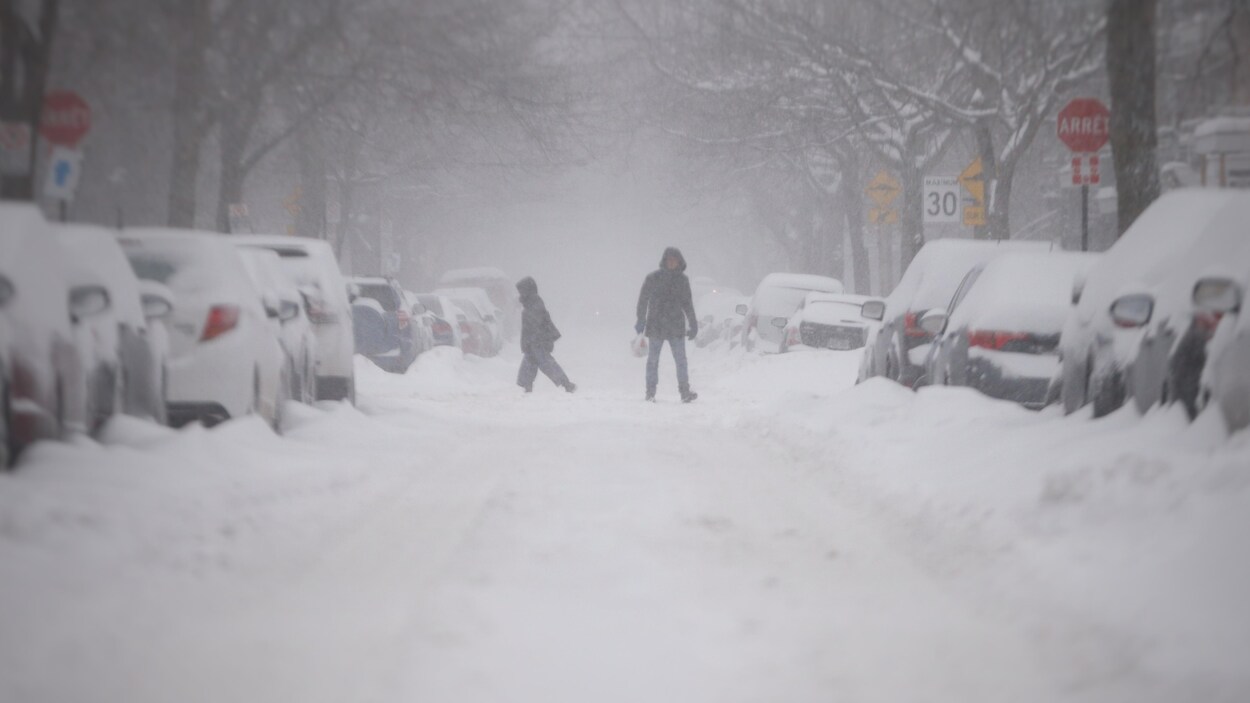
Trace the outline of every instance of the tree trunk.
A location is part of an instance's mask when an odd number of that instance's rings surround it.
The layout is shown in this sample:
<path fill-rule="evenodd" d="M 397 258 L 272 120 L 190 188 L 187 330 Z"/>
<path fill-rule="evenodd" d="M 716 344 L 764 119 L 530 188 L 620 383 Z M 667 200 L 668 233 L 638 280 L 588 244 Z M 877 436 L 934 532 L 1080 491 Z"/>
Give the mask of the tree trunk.
<path fill-rule="evenodd" d="M 1155 23 L 1157 0 L 1108 0 L 1106 64 L 1111 102 L 1109 131 L 1117 185 L 1118 231 L 1121 235 L 1160 193 L 1160 188 L 1156 158 L 1157 137 L 1155 96 L 1156 74 Z"/>
<path fill-rule="evenodd" d="M 846 219 L 846 233 L 850 242 L 851 256 L 851 268 L 854 280 L 854 292 L 861 294 L 868 294 L 871 288 L 870 262 L 865 240 L 863 207 L 860 194 L 864 191 L 858 162 L 843 161 L 844 168 L 839 195 L 840 204 Z"/>
<path fill-rule="evenodd" d="M 327 195 L 327 168 L 323 141 L 315 125 L 308 125 L 296 135 L 296 156 L 298 165 L 300 194 L 299 209 L 295 218 L 295 234 L 324 240 L 328 234 L 326 227 Z"/>
<path fill-rule="evenodd" d="M 987 181 L 987 197 L 990 201 L 990 207 L 987 218 L 990 234 L 990 238 L 998 240 L 1007 240 L 1011 238 L 1010 227 L 1010 204 L 1014 175 L 1014 162 L 998 169 L 997 178 L 993 181 Z M 992 197 L 988 194 L 992 191 Z"/>
<path fill-rule="evenodd" d="M 0 175 L 0 199 L 30 201 L 36 200 L 35 181 L 35 167 L 39 138 L 39 128 L 47 80 L 50 71 L 51 49 L 59 18 L 59 0 L 43 0 L 40 7 L 37 37 L 14 6 L 12 0 L 0 0 L 0 121 L 25 124 L 29 126 L 30 142 L 26 166 L 19 172 Z"/>
<path fill-rule="evenodd" d="M 988 120 L 982 119 L 977 122 L 974 131 L 978 156 L 981 160 L 982 167 L 983 199 L 981 205 L 984 209 L 987 224 L 975 226 L 973 235 L 975 239 L 993 239 L 993 229 L 990 217 L 991 194 L 995 192 L 995 182 L 998 178 L 997 155 L 994 148 L 992 131 Z"/>
<path fill-rule="evenodd" d="M 182 50 L 178 51 L 175 60 L 175 92 L 173 104 L 173 151 L 169 187 L 168 222 L 171 227 L 190 228 L 195 226 L 197 186 L 202 146 L 208 128 L 203 104 L 206 86 L 206 58 L 211 28 L 209 0 L 192 0 L 180 20 L 187 29 Z"/>
<path fill-rule="evenodd" d="M 230 205 L 243 205 L 243 186 L 247 174 L 244 164 L 247 141 L 250 130 L 242 124 L 237 112 L 231 112 L 220 121 L 219 148 L 220 167 L 219 174 L 220 178 L 216 216 L 216 226 L 220 232 L 232 232 L 234 228 L 230 215 Z"/>
<path fill-rule="evenodd" d="M 901 179 L 902 191 L 899 197 L 900 222 L 901 226 L 900 231 L 901 241 L 899 271 L 886 287 L 891 289 L 901 274 L 910 264 L 924 243 L 923 216 L 923 177 L 921 171 L 914 166 L 914 160 L 909 157 L 901 171 Z"/>

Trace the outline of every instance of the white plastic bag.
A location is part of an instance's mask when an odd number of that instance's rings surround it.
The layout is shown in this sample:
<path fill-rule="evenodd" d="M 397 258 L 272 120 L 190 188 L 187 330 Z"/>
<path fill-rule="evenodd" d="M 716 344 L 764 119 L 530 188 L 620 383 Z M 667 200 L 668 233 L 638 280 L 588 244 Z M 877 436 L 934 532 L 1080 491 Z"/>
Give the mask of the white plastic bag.
<path fill-rule="evenodd" d="M 643 334 L 638 334 L 631 344 L 631 350 L 634 356 L 639 357 L 643 357 L 647 355 L 648 351 L 648 342 L 646 336 Z"/>

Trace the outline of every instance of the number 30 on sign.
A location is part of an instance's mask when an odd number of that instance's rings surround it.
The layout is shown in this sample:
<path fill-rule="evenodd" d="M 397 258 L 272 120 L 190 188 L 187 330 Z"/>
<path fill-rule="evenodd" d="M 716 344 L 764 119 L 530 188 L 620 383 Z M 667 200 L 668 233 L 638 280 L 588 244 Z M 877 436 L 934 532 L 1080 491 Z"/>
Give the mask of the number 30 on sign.
<path fill-rule="evenodd" d="M 960 223 L 960 188 L 957 176 L 930 176 L 924 178 L 923 197 L 924 223 Z"/>

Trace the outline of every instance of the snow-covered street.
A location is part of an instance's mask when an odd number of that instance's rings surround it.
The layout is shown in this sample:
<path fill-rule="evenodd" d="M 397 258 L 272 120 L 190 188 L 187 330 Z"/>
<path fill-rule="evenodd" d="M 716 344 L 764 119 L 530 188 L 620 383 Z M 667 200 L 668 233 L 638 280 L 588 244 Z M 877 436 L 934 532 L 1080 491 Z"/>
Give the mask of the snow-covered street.
<path fill-rule="evenodd" d="M 662 363 L 659 404 L 643 403 L 642 366 L 616 328 L 573 328 L 556 353 L 580 389 L 571 396 L 540 378 L 531 397 L 515 387 L 516 351 L 487 361 L 442 348 L 425 355 L 403 376 L 388 375 L 358 359 L 360 406 L 293 407 L 280 438 L 256 418 L 179 431 L 116 419 L 101 444 L 41 444 L 0 485 L 0 697 L 4 701 L 1056 701 L 1237 701 L 1250 696 L 1250 546 L 1250 439 L 1163 411 L 1138 419 L 1131 408 L 1101 420 L 1031 412 L 960 389 L 908 391 L 881 379 L 853 387 L 859 352 L 801 353 L 773 356 L 693 350 L 691 366 L 698 402 L 679 404 L 669 358 Z"/>

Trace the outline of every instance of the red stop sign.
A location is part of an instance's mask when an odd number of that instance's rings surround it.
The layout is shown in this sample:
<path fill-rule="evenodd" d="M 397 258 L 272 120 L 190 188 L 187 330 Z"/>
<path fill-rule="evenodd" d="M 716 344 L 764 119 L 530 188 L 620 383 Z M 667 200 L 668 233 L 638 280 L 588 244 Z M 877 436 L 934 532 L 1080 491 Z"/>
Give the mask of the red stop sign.
<path fill-rule="evenodd" d="M 1109 110 L 1101 101 L 1091 98 L 1080 98 L 1072 100 L 1059 111 L 1057 123 L 1057 135 L 1073 152 L 1082 153 L 1096 152 L 1106 144 L 1109 134 Z"/>
<path fill-rule="evenodd" d="M 73 147 L 86 135 L 90 128 L 91 112 L 88 103 L 76 93 L 69 91 L 54 91 L 45 95 L 41 120 L 40 133 L 49 143 L 60 146 Z"/>

